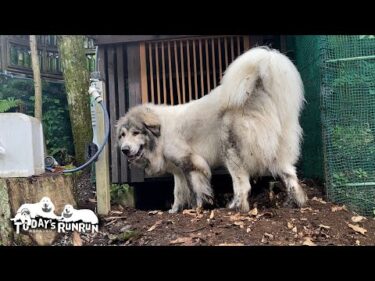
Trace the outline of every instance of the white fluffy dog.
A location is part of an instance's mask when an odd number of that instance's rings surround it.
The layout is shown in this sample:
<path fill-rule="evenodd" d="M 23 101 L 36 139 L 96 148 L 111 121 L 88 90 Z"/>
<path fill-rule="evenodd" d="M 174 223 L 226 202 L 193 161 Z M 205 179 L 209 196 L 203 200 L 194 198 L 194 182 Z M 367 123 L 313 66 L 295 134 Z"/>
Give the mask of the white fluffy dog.
<path fill-rule="evenodd" d="M 298 182 L 295 165 L 299 156 L 302 131 L 299 122 L 299 117 L 303 104 L 303 85 L 297 69 L 287 57 L 276 50 L 258 46 L 240 56 L 228 67 L 219 86 L 203 97 L 185 104 L 173 106 L 146 104 L 131 108 L 127 114 L 118 121 L 117 127 L 118 143 L 123 153 L 127 155 L 128 161 L 145 169 L 146 173 L 153 175 L 168 172 L 174 174 L 174 203 L 170 212 L 176 212 L 187 206 L 201 207 L 204 202 L 211 202 L 212 192 L 210 184 L 211 168 L 225 165 L 233 180 L 234 198 L 228 207 L 249 211 L 248 196 L 251 188 L 249 178 L 267 175 L 279 177 L 286 187 L 290 199 L 299 206 L 303 206 L 308 198 Z"/>
<path fill-rule="evenodd" d="M 65 205 L 64 209 L 61 215 L 61 220 L 65 222 L 76 222 L 81 221 L 85 223 L 97 224 L 98 223 L 98 219 L 94 212 L 92 210 L 86 209 L 76 210 L 72 205 L 68 204 L 66 205 Z"/>

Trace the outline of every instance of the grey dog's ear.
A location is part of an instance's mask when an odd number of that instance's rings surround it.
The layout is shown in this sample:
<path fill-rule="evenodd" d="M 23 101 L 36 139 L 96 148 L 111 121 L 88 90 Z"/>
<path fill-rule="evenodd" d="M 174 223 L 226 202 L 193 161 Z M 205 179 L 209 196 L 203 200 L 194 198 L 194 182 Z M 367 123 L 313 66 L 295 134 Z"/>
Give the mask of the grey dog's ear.
<path fill-rule="evenodd" d="M 160 121 L 157 115 L 148 108 L 146 108 L 146 110 L 143 115 L 143 124 L 147 130 L 148 129 L 154 135 L 157 137 L 161 136 L 160 135 L 160 130 L 161 124 L 160 126 Z"/>
<path fill-rule="evenodd" d="M 160 124 L 151 125 L 146 123 L 143 123 L 146 129 L 150 131 L 151 131 L 151 133 L 157 137 L 161 136 L 160 135 L 160 126 L 161 128 Z"/>

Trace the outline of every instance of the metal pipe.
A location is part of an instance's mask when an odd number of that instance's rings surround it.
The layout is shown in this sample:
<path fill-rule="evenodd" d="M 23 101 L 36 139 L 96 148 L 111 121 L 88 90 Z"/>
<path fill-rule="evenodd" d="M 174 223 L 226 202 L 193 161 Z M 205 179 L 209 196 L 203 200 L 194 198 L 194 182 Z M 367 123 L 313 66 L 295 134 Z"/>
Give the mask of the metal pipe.
<path fill-rule="evenodd" d="M 334 62 L 347 61 L 364 60 L 371 59 L 375 59 L 375 55 L 372 55 L 368 56 L 361 56 L 357 57 L 345 58 L 336 59 L 326 60 L 325 62 L 329 63 Z"/>

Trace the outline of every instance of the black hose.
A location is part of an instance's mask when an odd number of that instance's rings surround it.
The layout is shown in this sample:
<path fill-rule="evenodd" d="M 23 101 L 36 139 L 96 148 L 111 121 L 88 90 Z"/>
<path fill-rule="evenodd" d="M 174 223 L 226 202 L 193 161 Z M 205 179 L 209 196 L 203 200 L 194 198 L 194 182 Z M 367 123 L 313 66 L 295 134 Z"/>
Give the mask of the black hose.
<path fill-rule="evenodd" d="M 103 143 L 95 154 L 85 163 L 78 167 L 72 169 L 64 170 L 63 173 L 71 173 L 76 172 L 85 168 L 90 165 L 93 161 L 95 161 L 104 148 L 108 141 L 110 131 L 109 118 L 108 111 L 107 111 L 103 101 L 100 101 L 99 104 L 100 104 L 104 115 L 105 121 L 105 136 L 104 141 Z"/>

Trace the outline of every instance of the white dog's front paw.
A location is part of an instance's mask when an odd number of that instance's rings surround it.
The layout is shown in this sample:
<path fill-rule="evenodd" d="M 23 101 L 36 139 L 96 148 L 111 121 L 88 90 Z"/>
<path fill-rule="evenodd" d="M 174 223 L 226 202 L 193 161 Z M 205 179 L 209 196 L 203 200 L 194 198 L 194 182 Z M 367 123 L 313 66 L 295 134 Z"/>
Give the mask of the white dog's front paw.
<path fill-rule="evenodd" d="M 171 209 L 167 211 L 169 212 L 168 213 L 172 214 L 174 213 L 178 213 L 182 208 L 180 205 L 173 205 Z"/>
<path fill-rule="evenodd" d="M 179 209 L 177 208 L 178 209 L 174 208 L 170 208 L 172 209 L 168 210 L 168 213 L 172 214 L 177 213 L 178 213 Z"/>

